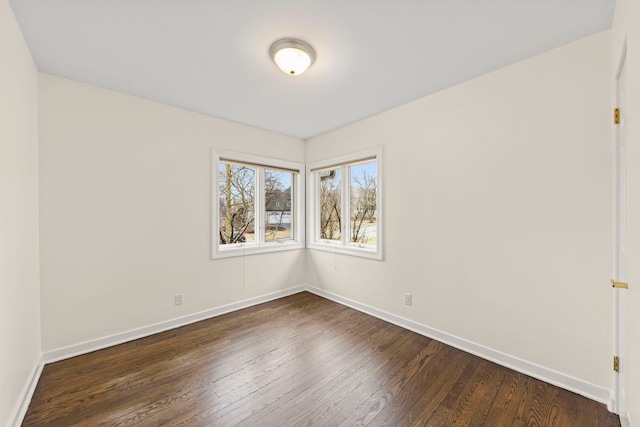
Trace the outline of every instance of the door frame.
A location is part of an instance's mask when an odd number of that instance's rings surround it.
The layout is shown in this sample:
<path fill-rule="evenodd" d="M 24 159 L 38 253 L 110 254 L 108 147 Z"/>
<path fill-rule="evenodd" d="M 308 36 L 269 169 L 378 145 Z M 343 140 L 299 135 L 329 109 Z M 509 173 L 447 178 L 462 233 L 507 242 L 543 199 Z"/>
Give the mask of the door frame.
<path fill-rule="evenodd" d="M 613 276 L 615 281 L 627 281 L 627 271 L 621 272 L 620 266 L 623 265 L 626 271 L 628 261 L 625 254 L 625 260 L 621 259 L 621 236 L 624 236 L 625 243 L 628 226 L 628 221 L 626 197 L 628 193 L 626 173 L 627 151 L 626 147 L 627 143 L 626 132 L 623 134 L 618 126 L 614 126 L 614 195 L 615 199 L 614 220 Z M 613 339 L 614 355 L 620 357 L 620 372 L 613 372 L 613 388 L 612 411 L 619 415 L 623 427 L 628 424 L 628 409 L 626 400 L 622 400 L 621 394 L 627 395 L 628 387 L 628 381 L 626 364 L 627 360 L 626 354 L 628 330 L 627 295 L 626 289 L 613 288 L 613 315 L 614 335 Z M 621 108 L 621 116 L 626 129 L 626 96 L 621 98 L 621 86 L 626 91 L 627 84 L 627 43 L 625 39 L 617 65 L 614 84 L 614 108 Z M 624 138 L 624 150 L 621 150 L 621 138 Z M 621 194 L 626 198 L 621 201 Z M 622 218 L 624 218 L 624 223 L 620 224 Z M 624 102 L 624 106 L 619 105 Z M 623 81 L 621 85 L 621 77 Z"/>

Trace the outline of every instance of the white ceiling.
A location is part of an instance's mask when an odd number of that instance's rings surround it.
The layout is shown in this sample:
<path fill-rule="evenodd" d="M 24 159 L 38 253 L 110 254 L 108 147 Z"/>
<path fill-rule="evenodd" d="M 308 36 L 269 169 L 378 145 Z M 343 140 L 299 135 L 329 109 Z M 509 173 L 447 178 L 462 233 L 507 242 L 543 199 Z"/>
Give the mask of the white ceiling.
<path fill-rule="evenodd" d="M 306 139 L 353 122 L 610 27 L 616 0 L 225 0 L 9 0 L 40 71 L 123 92 L 159 102 Z M 290 77 L 281 72 L 267 55 L 272 42 L 283 37 L 298 37 L 313 45 L 318 59 L 304 75 Z"/>

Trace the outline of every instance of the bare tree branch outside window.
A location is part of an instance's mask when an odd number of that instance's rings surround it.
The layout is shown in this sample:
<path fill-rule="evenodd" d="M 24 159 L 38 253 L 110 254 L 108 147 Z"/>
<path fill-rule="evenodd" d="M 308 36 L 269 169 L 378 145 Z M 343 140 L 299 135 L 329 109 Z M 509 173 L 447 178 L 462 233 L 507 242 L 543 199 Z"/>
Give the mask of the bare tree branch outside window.
<path fill-rule="evenodd" d="M 341 237 L 341 171 L 339 168 L 320 172 L 320 189 L 319 193 L 320 219 L 320 238 L 326 240 L 335 240 L 340 241 Z"/>
<path fill-rule="evenodd" d="M 255 214 L 256 168 L 235 163 L 220 162 L 219 174 L 220 226 L 220 244 L 229 244 L 251 242 L 255 241 Z"/>
<path fill-rule="evenodd" d="M 376 198 L 377 190 L 377 174 L 375 161 L 361 164 L 350 166 L 351 188 L 350 212 L 351 214 L 350 222 L 351 242 L 370 245 L 376 243 L 377 237 L 377 202 Z"/>

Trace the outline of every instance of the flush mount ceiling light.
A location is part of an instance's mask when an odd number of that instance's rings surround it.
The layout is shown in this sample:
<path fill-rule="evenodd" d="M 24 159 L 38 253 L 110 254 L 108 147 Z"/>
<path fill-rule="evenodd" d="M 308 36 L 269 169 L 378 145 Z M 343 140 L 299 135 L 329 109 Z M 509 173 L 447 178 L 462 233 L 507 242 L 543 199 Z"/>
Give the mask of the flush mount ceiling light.
<path fill-rule="evenodd" d="M 303 73 L 315 60 L 315 53 L 312 47 L 307 43 L 298 39 L 286 38 L 277 41 L 273 43 L 270 49 L 270 54 L 277 66 L 285 73 L 291 75 L 298 75 Z"/>

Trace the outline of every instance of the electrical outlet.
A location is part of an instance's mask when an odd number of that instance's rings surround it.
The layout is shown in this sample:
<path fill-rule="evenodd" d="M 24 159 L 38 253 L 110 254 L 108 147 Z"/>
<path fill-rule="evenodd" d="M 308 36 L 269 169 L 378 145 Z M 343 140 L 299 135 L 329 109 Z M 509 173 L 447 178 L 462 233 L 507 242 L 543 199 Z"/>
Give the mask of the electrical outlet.
<path fill-rule="evenodd" d="M 174 295 L 174 302 L 176 306 L 178 305 L 182 305 L 184 301 L 184 295 L 183 293 L 179 293 Z"/>
<path fill-rule="evenodd" d="M 412 295 L 408 293 L 405 293 L 404 296 L 404 301 L 405 305 L 410 306 L 412 305 Z"/>

